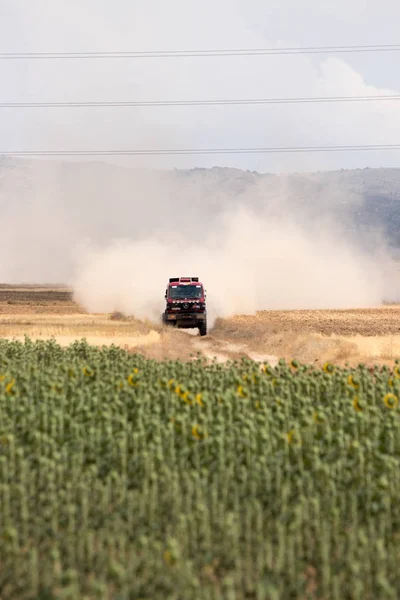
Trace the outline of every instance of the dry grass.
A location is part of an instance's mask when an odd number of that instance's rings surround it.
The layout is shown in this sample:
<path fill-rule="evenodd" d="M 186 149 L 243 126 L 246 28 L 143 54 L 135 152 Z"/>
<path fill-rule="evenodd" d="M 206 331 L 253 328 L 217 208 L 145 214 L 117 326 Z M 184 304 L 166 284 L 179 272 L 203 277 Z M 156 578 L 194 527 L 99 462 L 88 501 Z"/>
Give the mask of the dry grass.
<path fill-rule="evenodd" d="M 124 336 L 129 337 L 148 334 L 151 330 L 148 325 L 140 321 L 133 319 L 118 321 L 111 320 L 108 315 L 63 315 L 59 316 L 51 314 L 45 314 L 41 315 L 29 315 L 28 319 L 24 315 L 18 316 L 15 315 L 8 317 L 3 316 L 0 320 L 0 336 L 5 337 L 22 335 L 26 334 L 30 336 L 74 336 L 81 337 L 89 335 L 110 337 L 117 336 Z"/>
<path fill-rule="evenodd" d="M 282 332 L 303 333 L 307 332 L 325 335 L 348 336 L 360 335 L 365 336 L 395 335 L 400 333 L 400 305 L 364 309 L 334 310 L 313 310 L 261 311 L 254 315 L 246 316 L 240 315 L 224 320 L 219 319 L 215 324 L 214 335 L 226 334 L 237 339 L 251 339 L 260 336 L 267 336 Z"/>
<path fill-rule="evenodd" d="M 390 336 L 388 340 L 383 343 L 380 355 L 380 358 L 384 359 L 393 360 L 395 359 L 395 343 L 393 337 L 394 336 Z"/>
<path fill-rule="evenodd" d="M 338 364 L 357 364 L 362 361 L 368 364 L 387 362 L 392 363 L 400 354 L 400 306 L 392 306 L 372 309 L 283 311 L 263 311 L 251 316 L 236 316 L 230 319 L 218 320 L 212 333 L 216 340 L 231 340 L 253 352 L 264 354 L 270 354 L 290 360 L 294 357 L 302 362 L 322 364 L 326 361 L 334 362 Z"/>

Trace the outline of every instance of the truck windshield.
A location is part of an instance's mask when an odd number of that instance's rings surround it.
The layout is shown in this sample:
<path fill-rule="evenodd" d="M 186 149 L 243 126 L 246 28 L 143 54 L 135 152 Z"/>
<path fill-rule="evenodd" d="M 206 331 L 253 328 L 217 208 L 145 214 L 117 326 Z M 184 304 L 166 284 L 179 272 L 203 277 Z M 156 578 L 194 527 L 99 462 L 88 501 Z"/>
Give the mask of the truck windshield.
<path fill-rule="evenodd" d="M 169 290 L 169 298 L 201 298 L 203 294 L 201 286 L 189 285 L 178 285 L 176 286 L 171 286 Z"/>

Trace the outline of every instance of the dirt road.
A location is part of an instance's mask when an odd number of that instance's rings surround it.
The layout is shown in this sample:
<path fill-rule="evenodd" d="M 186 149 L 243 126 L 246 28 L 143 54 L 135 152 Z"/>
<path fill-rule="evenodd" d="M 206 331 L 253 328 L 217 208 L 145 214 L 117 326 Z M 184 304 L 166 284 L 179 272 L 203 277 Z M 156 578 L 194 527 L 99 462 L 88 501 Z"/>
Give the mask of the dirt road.
<path fill-rule="evenodd" d="M 49 339 L 54 337 L 63 345 L 84 337 L 92 344 L 116 344 L 126 348 L 142 352 L 150 357 L 158 359 L 167 358 L 188 360 L 199 352 L 208 358 L 223 361 L 244 356 L 273 363 L 282 357 L 288 360 L 295 358 L 301 361 L 319 363 L 329 360 L 338 363 L 392 363 L 396 357 L 400 357 L 400 306 L 389 306 L 363 309 L 341 310 L 263 311 L 251 316 L 236 316 L 229 319 L 218 320 L 208 336 L 201 338 L 192 332 L 172 331 L 154 323 L 140 321 L 120 315 L 88 314 L 73 301 L 72 291 L 66 287 L 26 286 L 2 286 L 0 288 L 0 337 L 11 339 L 23 339 L 25 334 L 34 339 Z"/>

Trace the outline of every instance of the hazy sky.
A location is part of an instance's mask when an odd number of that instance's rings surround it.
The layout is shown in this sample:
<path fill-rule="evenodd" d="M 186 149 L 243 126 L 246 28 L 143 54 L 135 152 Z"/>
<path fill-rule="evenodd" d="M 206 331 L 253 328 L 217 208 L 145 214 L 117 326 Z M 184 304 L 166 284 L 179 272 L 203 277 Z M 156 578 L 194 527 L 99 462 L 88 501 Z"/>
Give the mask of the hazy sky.
<path fill-rule="evenodd" d="M 398 42 L 400 3 L 395 0 L 220 0 L 113 0 L 0 0 L 0 52 L 47 52 L 165 50 L 291 46 L 390 44 Z M 307 105 L 133 108 L 0 109 L 0 150 L 114 149 L 387 144 L 400 143 L 400 101 Z M 336 55 L 182 58 L 178 59 L 102 60 L 0 61 L 0 101 L 97 101 L 162 100 L 364 95 L 400 93 L 400 52 Z M 400 151 L 295 155 L 166 157 L 149 159 L 130 158 L 127 164 L 163 167 L 186 167 L 223 165 L 263 171 L 314 170 L 363 167 L 399 166 Z"/>

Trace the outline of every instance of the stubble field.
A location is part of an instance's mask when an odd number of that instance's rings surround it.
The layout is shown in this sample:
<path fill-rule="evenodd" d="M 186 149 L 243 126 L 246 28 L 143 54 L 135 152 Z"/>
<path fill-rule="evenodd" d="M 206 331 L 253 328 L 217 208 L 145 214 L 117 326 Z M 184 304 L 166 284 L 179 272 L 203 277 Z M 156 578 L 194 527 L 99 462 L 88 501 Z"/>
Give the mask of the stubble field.
<path fill-rule="evenodd" d="M 395 305 L 364 309 L 337 310 L 263 311 L 251 316 L 237 316 L 227 319 L 219 319 L 207 337 L 201 339 L 194 332 L 166 330 L 159 323 L 141 322 L 130 316 L 102 314 L 87 314 L 85 310 L 74 302 L 72 290 L 64 287 L 12 286 L 2 285 L 0 289 L 0 337 L 22 340 L 26 334 L 33 339 L 47 339 L 54 338 L 62 345 L 67 345 L 76 339 L 86 338 L 89 343 L 101 346 L 114 344 L 126 349 L 134 349 L 148 357 L 160 359 L 169 358 L 187 360 L 199 353 L 209 359 L 215 358 L 220 362 L 245 356 L 258 360 L 266 360 L 274 364 L 281 358 L 288 360 L 295 358 L 301 361 L 318 365 L 330 361 L 340 365 L 364 362 L 369 365 L 378 364 L 393 364 L 395 358 L 400 355 L 400 306 Z"/>

